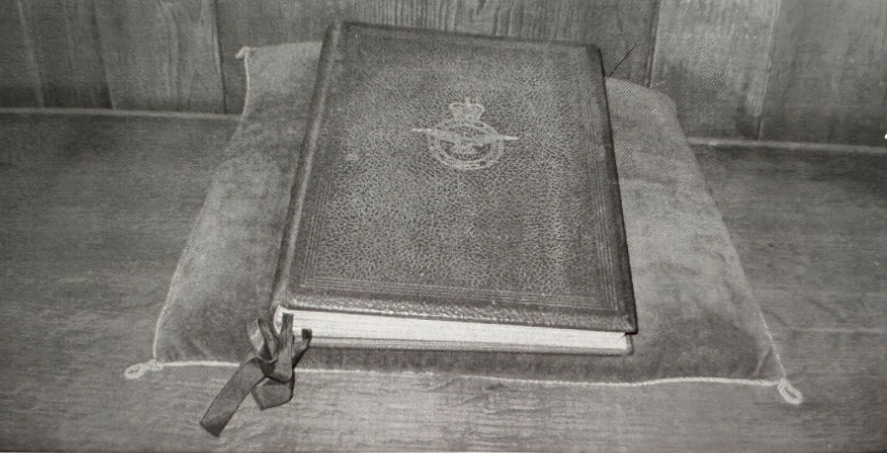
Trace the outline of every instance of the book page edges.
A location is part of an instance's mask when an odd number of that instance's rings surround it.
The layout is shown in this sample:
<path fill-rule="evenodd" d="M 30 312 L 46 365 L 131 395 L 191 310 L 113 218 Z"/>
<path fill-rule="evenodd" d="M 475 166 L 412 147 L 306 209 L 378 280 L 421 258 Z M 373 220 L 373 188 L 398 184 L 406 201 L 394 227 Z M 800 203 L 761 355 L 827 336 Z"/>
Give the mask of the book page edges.
<path fill-rule="evenodd" d="M 587 354 L 627 354 L 632 351 L 630 336 L 620 332 L 606 332 L 585 330 L 455 321 L 447 321 L 401 317 L 355 314 L 336 312 L 286 309 L 280 306 L 275 314 L 275 328 L 279 331 L 284 313 L 292 313 L 295 319 L 294 329 L 297 333 L 303 328 L 312 330 L 313 345 L 323 347 L 385 348 L 400 349 L 483 351 L 568 353 Z"/>

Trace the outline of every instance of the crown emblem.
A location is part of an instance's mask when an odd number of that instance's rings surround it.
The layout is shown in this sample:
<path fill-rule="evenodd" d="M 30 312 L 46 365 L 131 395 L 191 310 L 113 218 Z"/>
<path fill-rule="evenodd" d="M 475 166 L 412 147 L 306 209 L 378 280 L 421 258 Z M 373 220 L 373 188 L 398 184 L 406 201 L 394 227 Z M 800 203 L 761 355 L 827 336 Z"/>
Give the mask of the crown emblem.
<path fill-rule="evenodd" d="M 412 131 L 426 134 L 428 138 L 428 145 L 433 157 L 446 166 L 462 170 L 474 170 L 488 167 L 496 163 L 503 153 L 505 141 L 519 140 L 517 136 L 501 135 L 490 125 L 480 120 L 485 110 L 483 105 L 471 102 L 470 98 L 466 97 L 464 102 L 453 102 L 448 106 L 454 118 L 444 120 L 432 128 L 416 128 Z"/>
<path fill-rule="evenodd" d="M 449 108 L 453 115 L 454 119 L 470 121 L 479 121 L 486 109 L 480 104 L 471 102 L 470 97 L 466 97 L 464 102 L 454 102 L 449 104 Z"/>

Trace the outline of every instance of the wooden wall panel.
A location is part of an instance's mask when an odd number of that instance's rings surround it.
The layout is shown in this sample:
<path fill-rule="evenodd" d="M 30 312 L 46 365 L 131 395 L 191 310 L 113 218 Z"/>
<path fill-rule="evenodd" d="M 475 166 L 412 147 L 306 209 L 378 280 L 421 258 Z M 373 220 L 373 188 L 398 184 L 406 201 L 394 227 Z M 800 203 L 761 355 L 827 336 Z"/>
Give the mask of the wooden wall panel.
<path fill-rule="evenodd" d="M 327 23 L 336 17 L 337 9 L 327 7 L 320 2 L 281 0 L 273 0 L 258 2 L 244 2 L 240 0 L 217 0 L 217 11 L 222 72 L 224 79 L 224 100 L 227 112 L 241 112 L 244 103 L 245 85 L 244 70 L 241 61 L 234 57 L 243 46 L 255 47 L 274 44 L 321 39 Z"/>
<path fill-rule="evenodd" d="M 599 44 L 607 74 L 651 86 L 672 96 L 678 104 L 680 119 L 688 135 L 859 144 L 887 147 L 887 0 L 323 0 L 0 0 L 0 107 L 72 107 L 219 112 L 240 112 L 244 98 L 243 67 L 234 54 L 242 47 L 321 39 L 326 26 L 336 18 L 385 24 L 535 39 L 557 39 Z"/>
<path fill-rule="evenodd" d="M 21 2 L 25 27 L 29 32 L 45 107 L 74 107 L 107 108 L 111 107 L 93 7 L 90 2 L 79 0 L 30 0 Z"/>
<path fill-rule="evenodd" d="M 657 8 L 656 0 L 602 0 L 464 1 L 458 2 L 438 1 L 374 1 L 349 0 L 345 3 L 340 15 L 346 18 L 371 22 L 502 36 L 541 40 L 562 40 L 596 44 L 603 50 L 606 75 L 627 79 L 646 85 L 649 80 L 649 61 L 652 55 Z"/>
<path fill-rule="evenodd" d="M 374 23 L 537 39 L 553 39 L 594 43 L 602 48 L 605 69 L 609 75 L 647 84 L 649 80 L 649 61 L 652 55 L 657 1 L 653 0 L 637 0 L 628 2 L 617 0 L 519 1 L 375 0 L 337 0 L 326 2 L 303 0 L 279 0 L 263 2 L 245 2 L 237 0 L 218 0 L 218 18 L 227 111 L 238 112 L 242 109 L 244 88 L 242 63 L 233 57 L 242 46 L 256 46 L 296 41 L 321 39 L 326 26 L 337 18 Z"/>
<path fill-rule="evenodd" d="M 774 38 L 773 62 L 762 124 L 761 139 L 845 143 L 886 146 L 887 122 L 887 0 L 783 0 Z"/>
<path fill-rule="evenodd" d="M 36 67 L 33 58 L 32 44 L 23 28 L 22 7 L 18 0 L 0 0 L 0 60 L 0 106 L 7 107 L 36 107 L 42 105 L 42 94 Z"/>
<path fill-rule="evenodd" d="M 770 33 L 779 3 L 772 0 L 662 0 L 660 10 L 651 86 L 668 94 L 676 101 L 681 122 L 688 135 L 757 138 L 768 76 Z"/>
<path fill-rule="evenodd" d="M 113 107 L 119 109 L 169 110 L 177 111 L 222 112 L 224 108 L 221 74 L 215 19 L 215 4 L 213 0 L 180 0 L 136 1 L 96 0 L 95 7 L 103 60 L 107 70 L 108 87 Z M 254 2 L 242 2 L 249 5 Z"/>

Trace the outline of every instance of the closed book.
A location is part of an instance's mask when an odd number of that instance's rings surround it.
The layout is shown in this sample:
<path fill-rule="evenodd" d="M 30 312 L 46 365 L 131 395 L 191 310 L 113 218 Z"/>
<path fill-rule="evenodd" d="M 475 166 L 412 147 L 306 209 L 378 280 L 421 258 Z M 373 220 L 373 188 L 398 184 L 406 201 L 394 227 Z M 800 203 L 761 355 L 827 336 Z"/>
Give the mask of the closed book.
<path fill-rule="evenodd" d="M 330 27 L 325 38 L 308 128 L 301 147 L 273 294 L 278 322 L 284 312 L 294 313 L 296 329 L 312 329 L 314 346 L 621 354 L 631 352 L 630 336 L 637 328 L 625 233 L 599 51 L 595 47 L 570 43 L 526 41 L 338 22 Z"/>

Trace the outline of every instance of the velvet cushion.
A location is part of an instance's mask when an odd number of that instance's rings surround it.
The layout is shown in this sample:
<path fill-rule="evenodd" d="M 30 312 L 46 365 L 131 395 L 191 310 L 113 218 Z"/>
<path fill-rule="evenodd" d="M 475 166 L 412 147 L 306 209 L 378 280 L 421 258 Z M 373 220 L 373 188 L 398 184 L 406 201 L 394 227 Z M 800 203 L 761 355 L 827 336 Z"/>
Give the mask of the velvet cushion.
<path fill-rule="evenodd" d="M 621 80 L 608 79 L 607 88 L 640 331 L 634 338 L 634 353 L 628 357 L 467 352 L 423 352 L 386 350 L 310 349 L 299 367 L 412 371 L 491 376 L 507 379 L 538 379 L 616 385 L 642 385 L 673 381 L 702 381 L 777 386 L 786 400 L 797 404 L 802 397 L 785 381 L 785 372 L 721 216 L 678 123 L 673 102 L 661 93 Z M 268 315 L 272 282 L 299 147 L 311 96 L 320 46 L 317 42 L 245 49 L 248 91 L 240 125 L 228 145 L 229 159 L 218 171 L 172 281 L 167 301 L 158 321 L 154 347 L 155 369 L 167 364 L 228 364 L 241 361 L 251 349 L 248 331 L 258 317 Z"/>

